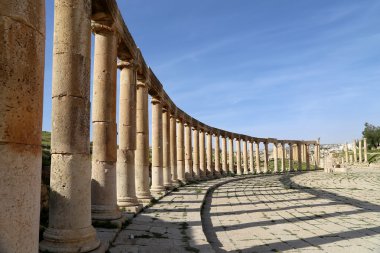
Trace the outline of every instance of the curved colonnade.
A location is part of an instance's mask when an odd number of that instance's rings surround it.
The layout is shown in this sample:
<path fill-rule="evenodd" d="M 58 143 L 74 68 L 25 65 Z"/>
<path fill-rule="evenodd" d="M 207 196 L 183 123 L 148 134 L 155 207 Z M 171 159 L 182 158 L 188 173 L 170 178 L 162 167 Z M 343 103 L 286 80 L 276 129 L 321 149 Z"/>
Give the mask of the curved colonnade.
<path fill-rule="evenodd" d="M 44 0 L 26 0 L 19 2 L 8 1 L 0 13 L 3 22 L 4 42 L 2 47 L 7 54 L 0 60 L 7 68 L 1 78 L 0 113 L 4 123 L 0 125 L 1 135 L 1 171 L 0 188 L 5 204 L 1 205 L 0 219 L 1 231 L 8 235 L 0 238 L 0 252 L 37 252 L 39 246 L 41 251 L 58 252 L 90 252 L 100 247 L 92 221 L 121 223 L 122 210 L 136 212 L 144 205 L 149 204 L 153 196 L 161 196 L 168 189 L 193 180 L 206 180 L 234 173 L 239 175 L 251 173 L 277 173 L 302 169 L 302 163 L 306 163 L 306 169 L 310 169 L 310 159 L 316 168 L 319 162 L 319 141 L 279 140 L 272 138 L 259 138 L 231 132 L 209 126 L 193 118 L 175 105 L 152 70 L 148 66 L 127 28 L 120 13 L 115 0 L 80 0 L 55 0 L 54 43 L 53 61 L 51 165 L 49 224 L 42 242 L 38 243 L 39 192 L 41 167 L 41 137 L 45 26 Z M 152 158 L 151 177 L 149 173 L 149 126 L 148 97 L 152 97 Z M 91 109 L 90 102 L 91 31 L 95 35 L 94 55 L 93 98 Z M 117 67 L 120 71 L 119 123 L 116 123 L 116 83 Z M 269 144 L 273 145 L 274 170 L 269 169 Z M 92 156 L 90 152 L 90 112 L 92 116 L 93 140 Z M 31 43 L 16 43 L 14 34 Z M 264 145 L 262 164 L 259 143 Z M 310 158 L 310 146 L 314 146 L 314 157 Z M 295 169 L 293 160 L 299 164 Z"/>

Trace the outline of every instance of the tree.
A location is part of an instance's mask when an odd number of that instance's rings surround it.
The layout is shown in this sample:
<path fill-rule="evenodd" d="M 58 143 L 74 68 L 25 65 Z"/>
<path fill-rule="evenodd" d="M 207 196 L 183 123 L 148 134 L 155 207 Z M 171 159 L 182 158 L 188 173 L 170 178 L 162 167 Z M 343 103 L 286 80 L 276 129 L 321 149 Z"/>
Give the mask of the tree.
<path fill-rule="evenodd" d="M 364 124 L 365 127 L 362 133 L 364 138 L 367 138 L 367 142 L 368 148 L 376 148 L 380 146 L 380 128 L 379 126 L 375 126 L 371 124 L 367 123 Z"/>

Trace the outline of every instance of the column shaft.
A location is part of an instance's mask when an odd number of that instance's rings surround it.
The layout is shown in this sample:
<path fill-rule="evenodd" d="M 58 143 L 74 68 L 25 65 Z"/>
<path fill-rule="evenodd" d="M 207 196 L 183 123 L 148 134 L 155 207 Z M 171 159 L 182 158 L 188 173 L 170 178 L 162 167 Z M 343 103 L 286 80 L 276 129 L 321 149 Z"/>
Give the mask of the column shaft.
<path fill-rule="evenodd" d="M 264 142 L 264 168 L 263 172 L 266 173 L 270 172 L 268 170 L 268 163 L 269 165 L 268 158 L 268 142 Z"/>
<path fill-rule="evenodd" d="M 364 153 L 364 160 L 367 164 L 368 161 L 367 148 L 367 138 L 363 138 Z"/>
<path fill-rule="evenodd" d="M 348 145 L 349 144 L 345 143 L 344 148 L 345 158 L 345 162 L 348 163 L 349 162 L 348 151 Z"/>
<path fill-rule="evenodd" d="M 359 140 L 359 163 L 362 163 L 363 162 L 362 151 L 362 140 Z"/>
<path fill-rule="evenodd" d="M 305 150 L 306 160 L 305 158 L 306 162 L 306 170 L 310 170 L 310 148 L 309 144 L 306 144 L 305 146 Z"/>
<path fill-rule="evenodd" d="M 236 160 L 237 166 L 236 164 L 237 168 L 236 166 L 237 175 L 242 175 L 243 173 L 241 166 L 241 145 L 240 140 L 238 137 L 236 140 Z"/>
<path fill-rule="evenodd" d="M 227 155 L 227 140 L 225 136 L 222 136 L 222 167 L 223 175 L 227 175 L 228 173 Z"/>
<path fill-rule="evenodd" d="M 205 133 L 202 129 L 199 133 L 199 165 L 201 177 L 201 180 L 203 180 L 207 179 L 206 174 L 206 168 L 205 151 Z"/>
<path fill-rule="evenodd" d="M 185 176 L 186 180 L 193 180 L 192 161 L 192 148 L 191 131 L 192 133 L 191 127 L 188 122 L 185 125 Z"/>
<path fill-rule="evenodd" d="M 178 181 L 177 166 L 177 141 L 176 126 L 177 128 L 176 121 L 176 115 L 171 113 L 170 118 L 170 162 L 171 176 L 172 182 L 174 185 L 178 185 Z"/>
<path fill-rule="evenodd" d="M 229 140 L 229 172 L 233 174 L 235 173 L 234 166 L 234 156 L 233 141 L 233 137 L 230 137 Z"/>
<path fill-rule="evenodd" d="M 281 172 L 285 172 L 286 171 L 285 164 L 286 158 L 286 154 L 285 143 L 280 143 L 282 152 L 281 153 Z"/>
<path fill-rule="evenodd" d="M 297 149 L 298 165 L 298 171 L 301 171 L 302 169 L 302 148 L 303 144 L 299 143 L 297 145 Z"/>
<path fill-rule="evenodd" d="M 249 169 L 252 174 L 254 174 L 254 157 L 253 142 L 251 141 L 249 141 Z"/>
<path fill-rule="evenodd" d="M 279 172 L 278 169 L 278 154 L 277 143 L 273 143 L 273 150 L 274 166 L 274 171 L 272 172 L 276 173 Z"/>
<path fill-rule="evenodd" d="M 219 178 L 221 175 L 220 158 L 220 146 L 219 135 L 216 134 L 215 137 L 215 152 L 214 156 L 215 162 L 215 168 L 214 170 L 215 176 Z"/>
<path fill-rule="evenodd" d="M 170 156 L 170 113 L 167 108 L 163 107 L 162 122 L 162 126 L 163 132 L 162 136 L 163 140 L 163 150 L 162 148 L 163 154 L 163 181 L 164 187 L 169 188 L 173 187 L 172 186 Z"/>
<path fill-rule="evenodd" d="M 358 162 L 357 161 L 357 153 L 356 140 L 354 140 L 353 143 L 353 151 L 354 163 Z"/>
<path fill-rule="evenodd" d="M 293 144 L 291 143 L 289 143 L 289 171 L 292 172 L 294 171 L 293 162 Z"/>
<path fill-rule="evenodd" d="M 214 170 L 212 162 L 212 134 L 209 132 L 206 133 L 207 139 L 207 148 L 206 152 L 207 158 L 207 170 L 206 174 L 208 178 L 213 178 L 214 176 Z"/>
<path fill-rule="evenodd" d="M 256 161 L 255 165 L 256 169 L 256 173 L 260 173 L 262 172 L 260 166 L 260 154 L 259 143 L 257 140 L 255 143 L 255 153 L 256 159 L 255 159 Z"/>
<path fill-rule="evenodd" d="M 193 130 L 193 165 L 194 179 L 196 180 L 200 180 L 201 176 L 201 174 L 199 164 L 199 133 L 198 129 L 194 127 Z"/>
<path fill-rule="evenodd" d="M 185 172 L 185 161 L 184 139 L 184 124 L 181 119 L 177 119 L 177 128 L 178 126 L 177 133 L 177 169 L 178 181 L 179 179 L 182 183 L 186 183 Z"/>
<path fill-rule="evenodd" d="M 243 170 L 244 168 L 243 172 L 244 174 L 248 174 L 248 158 L 247 154 L 248 152 L 247 141 L 245 140 L 243 140 Z"/>

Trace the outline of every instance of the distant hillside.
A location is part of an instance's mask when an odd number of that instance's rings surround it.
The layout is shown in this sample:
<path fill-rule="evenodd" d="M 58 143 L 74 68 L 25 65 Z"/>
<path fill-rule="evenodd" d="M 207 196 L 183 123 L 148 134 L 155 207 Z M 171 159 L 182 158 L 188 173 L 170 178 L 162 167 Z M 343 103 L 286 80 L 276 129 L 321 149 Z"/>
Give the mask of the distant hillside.
<path fill-rule="evenodd" d="M 50 166 L 51 160 L 50 148 L 51 146 L 51 133 L 46 131 L 42 131 L 42 140 L 41 144 L 42 148 L 42 165 L 45 166 Z"/>

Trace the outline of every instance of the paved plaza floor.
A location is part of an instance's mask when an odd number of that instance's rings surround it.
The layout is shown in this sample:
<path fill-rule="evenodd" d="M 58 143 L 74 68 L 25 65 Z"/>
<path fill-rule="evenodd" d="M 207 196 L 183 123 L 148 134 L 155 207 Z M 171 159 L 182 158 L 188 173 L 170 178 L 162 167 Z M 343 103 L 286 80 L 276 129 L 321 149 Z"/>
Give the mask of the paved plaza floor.
<path fill-rule="evenodd" d="M 161 199 L 157 204 L 135 217 L 129 225 L 118 234 L 110 249 L 110 253 L 143 252 L 333 252 L 359 252 L 380 252 L 380 169 L 361 168 L 349 170 L 349 173 L 335 174 L 328 174 L 321 171 L 315 171 L 298 174 L 270 175 L 266 176 L 250 176 L 219 179 L 183 187 Z"/>

